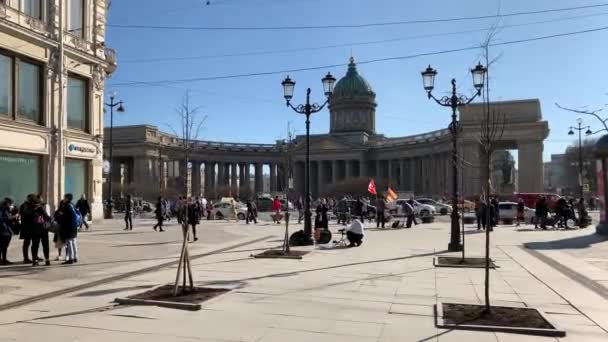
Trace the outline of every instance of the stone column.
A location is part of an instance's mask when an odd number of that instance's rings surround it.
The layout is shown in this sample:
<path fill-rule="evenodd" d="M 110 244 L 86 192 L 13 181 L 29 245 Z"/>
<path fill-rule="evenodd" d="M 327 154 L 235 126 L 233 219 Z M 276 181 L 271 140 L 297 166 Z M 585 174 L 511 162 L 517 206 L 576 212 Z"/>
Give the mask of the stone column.
<path fill-rule="evenodd" d="M 479 167 L 476 167 L 483 164 L 480 148 L 478 143 L 467 143 L 463 144 L 462 153 L 462 157 L 466 161 L 471 163 L 474 165 L 465 165 L 463 169 L 459 170 L 459 172 L 463 172 L 462 176 L 464 177 L 463 186 L 463 192 L 465 196 L 478 195 L 481 193 L 483 180 L 482 181 Z M 452 164 L 450 159 L 449 163 L 449 168 L 450 190 L 452 186 L 451 178 L 452 180 Z M 459 174 L 459 181 L 460 183 L 462 178 Z M 450 157 L 451 159 L 451 152 Z"/>
<path fill-rule="evenodd" d="M 244 162 L 244 186 L 246 190 L 246 192 L 250 197 L 252 192 L 251 187 L 251 179 L 250 168 L 250 164 L 246 162 L 245 164 Z"/>
<path fill-rule="evenodd" d="M 270 174 L 269 181 L 270 181 L 269 188 L 271 193 L 278 191 L 277 190 L 277 177 L 276 164 L 272 163 L 269 163 Z"/>
<path fill-rule="evenodd" d="M 543 163 L 542 161 L 543 145 L 542 141 L 520 141 L 518 144 L 518 180 L 519 192 L 534 192 L 538 193 L 543 191 Z"/>
<path fill-rule="evenodd" d="M 364 159 L 360 159 L 359 162 L 359 177 L 363 177 L 362 178 L 370 176 L 368 174 L 367 164 L 365 160 Z"/>
<path fill-rule="evenodd" d="M 211 199 L 213 195 L 214 189 L 214 173 L 215 175 L 214 168 L 215 166 L 213 162 L 206 161 L 205 164 L 205 171 L 204 175 L 205 179 L 205 191 L 204 195 L 207 199 Z"/>
<path fill-rule="evenodd" d="M 325 184 L 326 186 L 325 177 L 325 171 L 324 162 L 322 161 L 317 161 L 318 168 L 317 171 L 317 190 L 318 188 L 317 196 L 320 196 L 323 191 L 325 191 Z"/>
<path fill-rule="evenodd" d="M 349 160 L 345 160 L 344 162 L 345 168 L 345 181 L 347 181 L 353 178 L 353 164 L 352 166 L 353 161 Z"/>
<path fill-rule="evenodd" d="M 224 174 L 225 170 L 224 163 L 222 162 L 218 162 L 216 163 L 217 167 L 217 176 L 216 189 L 220 189 L 225 185 L 224 182 Z"/>
<path fill-rule="evenodd" d="M 191 186 L 192 186 L 191 190 L 192 196 L 197 197 L 195 196 L 200 196 L 201 190 L 201 176 L 200 178 L 201 172 L 200 173 L 201 162 L 199 161 L 192 161 L 191 172 Z"/>
<path fill-rule="evenodd" d="M 407 190 L 407 186 L 406 169 L 407 164 L 405 159 L 401 159 L 399 160 L 400 170 L 399 174 L 400 184 L 400 190 Z"/>
<path fill-rule="evenodd" d="M 335 185 L 338 181 L 338 161 L 336 160 L 332 160 L 331 163 L 331 184 Z"/>
<path fill-rule="evenodd" d="M 231 193 L 232 197 L 237 196 L 238 192 L 237 179 L 238 181 L 237 169 L 238 165 L 235 163 L 231 163 L 230 166 L 230 185 Z"/>
<path fill-rule="evenodd" d="M 264 188 L 263 179 L 263 164 L 261 163 L 256 163 L 255 166 L 255 173 L 254 178 L 255 176 L 255 182 L 254 187 L 255 185 L 255 190 L 254 190 L 256 194 L 261 193 L 264 191 L 263 186 Z"/>
<path fill-rule="evenodd" d="M 150 184 L 152 181 L 152 173 L 151 160 L 146 157 L 138 157 L 134 159 L 133 168 L 133 178 L 134 182 L 141 184 Z"/>

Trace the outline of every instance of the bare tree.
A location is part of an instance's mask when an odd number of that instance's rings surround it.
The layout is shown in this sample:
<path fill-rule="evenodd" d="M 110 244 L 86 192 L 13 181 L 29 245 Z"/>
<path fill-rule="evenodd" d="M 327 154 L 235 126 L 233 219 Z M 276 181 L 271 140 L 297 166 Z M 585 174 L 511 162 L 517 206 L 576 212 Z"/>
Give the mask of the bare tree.
<path fill-rule="evenodd" d="M 190 103 L 190 93 L 186 92 L 179 107 L 175 111 L 181 128 L 178 132 L 169 125 L 173 132 L 179 139 L 179 144 L 183 151 L 183 161 L 185 177 L 181 177 L 181 189 L 185 191 L 185 195 L 189 195 L 188 186 L 189 174 L 188 170 L 192 151 L 195 146 L 195 141 L 199 139 L 199 134 L 207 116 L 200 115 L 200 107 L 192 107 Z M 183 242 L 176 277 L 174 289 L 174 296 L 177 296 L 180 278 L 183 274 L 182 292 L 186 291 L 186 280 L 188 277 L 190 290 L 194 288 L 189 252 L 188 251 L 189 229 L 188 219 L 189 215 L 189 207 L 187 201 L 184 207 L 184 217 L 182 220 Z"/>
<path fill-rule="evenodd" d="M 484 109 L 479 138 L 479 143 L 482 148 L 482 158 L 481 158 L 484 181 L 483 190 L 484 194 L 483 198 L 486 202 L 486 220 L 488 226 L 485 232 L 485 279 L 484 284 L 485 312 L 490 314 L 491 310 L 489 291 L 490 293 L 490 231 L 492 231 L 490 198 L 492 187 L 491 177 L 492 173 L 492 154 L 497 148 L 497 144 L 502 138 L 504 132 L 505 122 L 505 116 L 502 114 L 498 105 L 490 106 L 490 71 L 498 59 L 490 59 L 489 48 L 498 31 L 496 23 L 489 31 L 482 45 L 483 58 L 487 67 L 483 96 Z"/>
<path fill-rule="evenodd" d="M 575 113 L 580 114 L 589 115 L 595 117 L 602 124 L 603 128 L 599 130 L 592 132 L 592 134 L 595 134 L 603 131 L 608 132 L 608 117 L 604 118 L 600 117 L 600 113 L 603 109 L 603 108 L 592 110 L 585 109 L 584 107 L 580 109 L 576 109 L 562 106 L 560 104 L 556 103 L 555 104 L 556 106 L 561 109 Z"/>

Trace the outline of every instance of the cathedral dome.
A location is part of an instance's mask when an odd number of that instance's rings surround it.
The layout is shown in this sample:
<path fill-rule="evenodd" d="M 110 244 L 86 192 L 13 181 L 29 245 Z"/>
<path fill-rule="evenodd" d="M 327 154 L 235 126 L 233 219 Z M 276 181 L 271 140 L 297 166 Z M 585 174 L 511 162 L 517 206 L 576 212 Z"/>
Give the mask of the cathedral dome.
<path fill-rule="evenodd" d="M 353 57 L 351 57 L 350 61 L 346 75 L 337 82 L 334 88 L 333 95 L 335 97 L 348 97 L 364 95 L 375 95 L 371 87 L 367 81 L 358 73 L 355 62 Z"/>
<path fill-rule="evenodd" d="M 363 132 L 367 134 L 375 134 L 375 114 L 376 104 L 375 99 L 376 95 L 369 84 L 358 72 L 353 57 L 351 57 L 346 75 L 337 82 L 334 89 L 329 106 L 330 112 L 330 133 L 342 133 Z"/>

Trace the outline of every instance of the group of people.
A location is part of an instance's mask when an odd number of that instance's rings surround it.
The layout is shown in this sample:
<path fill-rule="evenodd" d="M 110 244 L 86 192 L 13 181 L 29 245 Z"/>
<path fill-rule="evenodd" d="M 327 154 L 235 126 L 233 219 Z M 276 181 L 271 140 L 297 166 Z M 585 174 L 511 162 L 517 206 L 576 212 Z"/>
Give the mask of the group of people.
<path fill-rule="evenodd" d="M 16 206 L 12 198 L 4 198 L 0 203 L 0 264 L 9 265 L 13 263 L 8 258 L 8 248 L 14 236 L 18 235 L 23 242 L 22 249 L 23 263 L 38 266 L 42 260 L 47 267 L 51 264 L 50 255 L 50 245 L 49 234 L 53 234 L 52 241 L 58 252 L 56 262 L 60 259 L 65 248 L 65 260 L 62 264 L 72 264 L 78 262 L 77 234 L 83 225 L 89 230 L 89 226 L 86 222 L 86 217 L 90 212 L 90 206 L 84 193 L 75 205 L 72 194 L 66 194 L 52 215 L 50 206 L 43 201 L 43 197 L 38 194 L 29 194 L 20 206 Z M 41 245 L 44 259 L 38 256 Z"/>
<path fill-rule="evenodd" d="M 568 200 L 562 197 L 557 200 L 554 207 L 555 216 L 550 225 L 557 225 L 558 228 L 574 228 L 568 226 L 568 221 L 571 220 L 580 227 L 582 228 L 587 225 L 588 215 L 584 198 L 581 198 L 577 201 L 571 198 Z M 536 204 L 535 218 L 535 228 L 547 229 L 548 216 L 550 212 L 549 204 L 545 196 L 541 196 Z"/>

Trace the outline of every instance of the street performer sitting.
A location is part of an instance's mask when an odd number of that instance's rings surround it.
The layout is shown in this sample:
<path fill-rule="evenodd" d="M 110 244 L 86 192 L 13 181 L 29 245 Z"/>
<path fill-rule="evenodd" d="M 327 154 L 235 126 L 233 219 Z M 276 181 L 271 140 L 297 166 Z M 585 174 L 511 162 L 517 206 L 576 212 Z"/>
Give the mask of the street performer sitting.
<path fill-rule="evenodd" d="M 346 232 L 347 238 L 349 242 L 349 247 L 357 247 L 362 244 L 362 240 L 364 236 L 364 226 L 359 219 L 360 218 L 356 218 L 352 221 L 351 225 L 346 228 Z"/>

